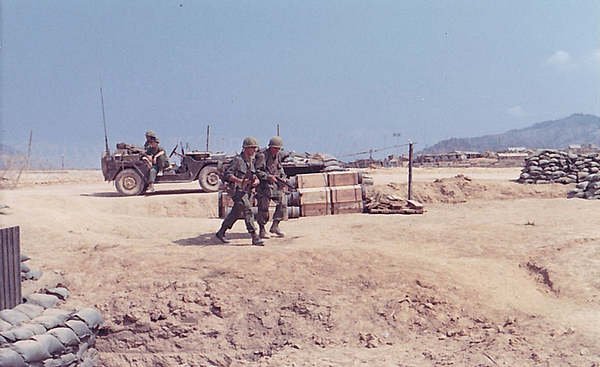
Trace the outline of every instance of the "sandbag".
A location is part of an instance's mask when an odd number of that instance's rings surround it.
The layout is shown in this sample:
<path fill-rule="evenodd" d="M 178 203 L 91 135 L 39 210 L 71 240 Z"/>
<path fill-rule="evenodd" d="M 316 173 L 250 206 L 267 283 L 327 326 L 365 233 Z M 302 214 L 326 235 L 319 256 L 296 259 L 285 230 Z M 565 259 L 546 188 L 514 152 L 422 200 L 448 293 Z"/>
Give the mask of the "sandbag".
<path fill-rule="evenodd" d="M 58 359 L 51 359 L 44 361 L 44 363 L 43 367 L 62 367 L 66 366 L 60 358 L 56 358 Z"/>
<path fill-rule="evenodd" d="M 5 338 L 0 335 L 0 347 L 2 347 L 9 342 L 5 339 Z"/>
<path fill-rule="evenodd" d="M 8 330 L 13 327 L 12 326 L 10 323 L 9 323 L 1 319 L 0 320 L 0 332 Z"/>
<path fill-rule="evenodd" d="M 20 265 L 20 269 L 21 273 L 27 273 L 31 270 L 28 265 L 27 265 L 23 262 L 21 262 Z"/>
<path fill-rule="evenodd" d="M 25 340 L 21 341 L 17 341 L 10 347 L 17 352 L 22 356 L 24 361 L 29 363 L 36 362 L 40 362 L 51 357 L 50 353 L 48 351 L 45 346 L 37 341 L 33 340 Z"/>
<path fill-rule="evenodd" d="M 43 315 L 35 318 L 31 320 L 31 323 L 35 323 L 43 325 L 46 329 L 47 330 L 54 328 L 58 326 L 63 326 L 63 322 L 62 324 L 59 319 L 53 316 L 43 316 Z"/>
<path fill-rule="evenodd" d="M 13 350 L 8 348 L 0 348 L 0 367 L 26 367 L 27 365 L 23 358 L 20 354 Z"/>
<path fill-rule="evenodd" d="M 20 326 L 21 327 L 32 331 L 34 335 L 38 335 L 46 333 L 47 329 L 42 325 L 37 323 L 29 322 L 30 323 L 25 323 Z"/>
<path fill-rule="evenodd" d="M 21 253 L 20 256 L 20 262 L 24 262 L 30 260 L 30 257 L 25 254 Z"/>
<path fill-rule="evenodd" d="M 62 300 L 66 300 L 68 297 L 70 293 L 67 288 L 62 287 L 58 287 L 56 288 L 48 288 L 44 291 L 48 294 L 54 295 L 58 297 L 58 298 Z"/>
<path fill-rule="evenodd" d="M 29 280 L 33 280 L 36 281 L 40 279 L 43 274 L 40 270 L 31 270 L 25 273 L 24 274 L 25 278 Z"/>
<path fill-rule="evenodd" d="M 13 309 L 23 313 L 27 315 L 30 319 L 32 319 L 40 315 L 44 310 L 44 308 L 38 305 L 25 303 L 24 304 L 20 304 L 13 308 Z"/>
<path fill-rule="evenodd" d="M 1 337 L 10 343 L 12 343 L 16 341 L 17 340 L 11 330 L 8 330 L 0 332 L 0 337 Z"/>
<path fill-rule="evenodd" d="M 17 327 L 10 330 L 10 331 L 14 336 L 16 341 L 17 340 L 25 340 L 30 338 L 34 335 L 33 331 L 30 330 L 26 328 L 21 327 Z"/>
<path fill-rule="evenodd" d="M 60 328 L 55 328 L 48 331 L 48 335 L 49 334 L 57 338 L 63 345 L 68 346 L 76 345 L 80 343 L 80 340 L 73 330 L 69 328 L 65 327 L 58 327 Z"/>
<path fill-rule="evenodd" d="M 71 353 L 64 355 L 61 358 L 62 361 L 64 366 L 68 366 L 75 362 L 77 362 L 77 357 L 75 354 Z"/>
<path fill-rule="evenodd" d="M 48 334 L 38 335 L 34 336 L 32 339 L 37 341 L 41 344 L 47 349 L 50 354 L 54 356 L 62 354 L 66 349 L 64 345 L 53 335 L 46 333 Z"/>
<path fill-rule="evenodd" d="M 42 314 L 42 316 L 47 316 L 54 317 L 58 318 L 61 322 L 61 324 L 64 324 L 71 316 L 72 311 L 67 310 L 63 309 L 50 308 L 45 310 Z"/>
<path fill-rule="evenodd" d="M 90 308 L 82 308 L 76 312 L 73 316 L 79 319 L 87 324 L 90 329 L 93 329 L 100 325 L 103 321 L 101 314 L 97 310 Z"/>
<path fill-rule="evenodd" d="M 33 293 L 25 296 L 25 300 L 26 299 L 28 303 L 35 304 L 41 306 L 45 308 L 50 308 L 54 306 L 58 301 L 58 297 L 51 295 L 45 294 Z"/>
<path fill-rule="evenodd" d="M 80 339 L 82 339 L 92 334 L 92 332 L 85 322 L 78 320 L 69 320 L 66 322 L 66 326 L 73 330 L 77 335 Z"/>
<path fill-rule="evenodd" d="M 1 319 L 7 322 L 13 326 L 15 326 L 26 321 L 29 321 L 30 319 L 27 315 L 19 311 L 17 311 L 13 309 L 7 309 L 0 311 L 0 319 Z"/>

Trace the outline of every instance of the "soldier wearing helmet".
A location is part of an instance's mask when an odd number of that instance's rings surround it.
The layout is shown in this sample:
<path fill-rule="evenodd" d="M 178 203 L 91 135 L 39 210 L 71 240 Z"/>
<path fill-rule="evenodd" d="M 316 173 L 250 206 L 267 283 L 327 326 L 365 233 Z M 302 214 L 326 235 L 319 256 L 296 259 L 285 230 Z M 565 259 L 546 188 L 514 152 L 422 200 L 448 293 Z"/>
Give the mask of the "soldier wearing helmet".
<path fill-rule="evenodd" d="M 273 217 L 273 221 L 269 231 L 279 237 L 283 237 L 284 234 L 279 227 L 279 223 L 284 220 L 287 212 L 287 198 L 284 191 L 278 184 L 278 179 L 287 179 L 281 163 L 284 159 L 282 150 L 283 146 L 283 141 L 279 136 L 275 136 L 270 139 L 268 147 L 258 153 L 256 161 L 256 171 L 260 181 L 256 191 L 256 195 L 258 207 L 257 220 L 259 227 L 259 237 L 264 238 L 269 238 L 266 232 L 265 227 L 269 219 L 269 205 L 271 200 L 275 201 L 276 207 Z"/>
<path fill-rule="evenodd" d="M 256 176 L 254 163 L 256 150 L 258 149 L 258 141 L 252 137 L 248 137 L 243 140 L 241 153 L 236 155 L 227 166 L 223 175 L 224 179 L 234 186 L 234 193 L 232 198 L 234 203 L 233 208 L 223 221 L 220 230 L 216 233 L 216 237 L 223 243 L 230 243 L 225 234 L 227 230 L 231 229 L 234 224 L 241 215 L 243 215 L 247 231 L 252 235 L 252 245 L 264 246 L 264 242 L 260 238 L 256 232 L 256 226 L 252 210 L 252 206 L 250 201 L 252 189 L 259 184 L 259 180 Z"/>
<path fill-rule="evenodd" d="M 149 147 L 150 148 L 152 138 L 157 139 L 156 135 L 153 130 L 148 130 L 145 135 L 146 139 L 145 143 L 144 144 L 144 148 L 146 151 Z"/>

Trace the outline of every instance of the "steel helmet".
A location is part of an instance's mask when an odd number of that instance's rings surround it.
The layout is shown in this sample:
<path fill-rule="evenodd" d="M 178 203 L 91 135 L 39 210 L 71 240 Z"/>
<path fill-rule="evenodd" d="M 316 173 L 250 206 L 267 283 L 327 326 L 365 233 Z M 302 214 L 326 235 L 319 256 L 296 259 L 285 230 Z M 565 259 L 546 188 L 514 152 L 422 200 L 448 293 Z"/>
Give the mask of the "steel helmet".
<path fill-rule="evenodd" d="M 254 147 L 254 148 L 258 148 L 259 145 L 257 139 L 256 139 L 253 137 L 248 137 L 243 140 L 243 148 Z"/>
<path fill-rule="evenodd" d="M 282 138 L 278 136 L 273 136 L 270 140 L 268 145 L 269 147 L 282 148 L 284 144 Z"/>
<path fill-rule="evenodd" d="M 147 131 L 145 135 L 149 137 L 156 137 L 156 136 L 154 132 L 155 131 L 150 130 L 148 131 Z"/>

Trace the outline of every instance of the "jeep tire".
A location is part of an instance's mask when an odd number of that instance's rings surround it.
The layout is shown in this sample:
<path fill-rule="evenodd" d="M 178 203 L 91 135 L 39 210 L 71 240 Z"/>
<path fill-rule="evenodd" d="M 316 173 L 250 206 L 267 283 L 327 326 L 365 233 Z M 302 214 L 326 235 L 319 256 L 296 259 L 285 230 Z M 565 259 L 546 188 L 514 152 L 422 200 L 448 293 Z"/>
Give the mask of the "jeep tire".
<path fill-rule="evenodd" d="M 115 179 L 115 185 L 118 192 L 123 195 L 128 196 L 132 196 L 139 195 L 143 191 L 145 187 L 145 183 L 143 179 L 137 171 L 133 169 L 125 169 L 118 173 Z"/>
<path fill-rule="evenodd" d="M 199 184 L 203 191 L 208 192 L 217 192 L 219 188 L 220 183 L 219 176 L 219 171 L 216 165 L 206 165 L 200 172 L 198 178 Z"/>

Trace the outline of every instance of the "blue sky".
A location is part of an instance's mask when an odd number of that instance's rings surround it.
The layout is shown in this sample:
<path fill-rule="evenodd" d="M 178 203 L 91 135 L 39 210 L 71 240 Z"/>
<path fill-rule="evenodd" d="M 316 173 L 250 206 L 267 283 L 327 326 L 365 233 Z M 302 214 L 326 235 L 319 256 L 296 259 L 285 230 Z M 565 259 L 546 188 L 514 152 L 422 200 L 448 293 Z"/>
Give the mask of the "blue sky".
<path fill-rule="evenodd" d="M 487 135 L 580 113 L 600 115 L 600 1 L 582 0 L 571 2 L 450 0 L 336 1 L 218 1 L 154 0 L 147 1 L 4 0 L 0 3 L 2 66 L 1 142 L 25 150 L 32 130 L 34 151 L 54 157 L 66 154 L 72 165 L 99 166 L 99 154 L 105 149 L 100 87 L 102 83 L 110 148 L 120 141 L 141 144 L 145 130 L 155 130 L 167 151 L 180 141 L 196 149 L 205 149 L 207 124 L 211 131 L 210 149 L 234 153 L 245 136 L 255 136 L 265 146 L 279 125 L 287 149 L 342 155 L 415 141 L 417 150 L 447 138 Z"/>

